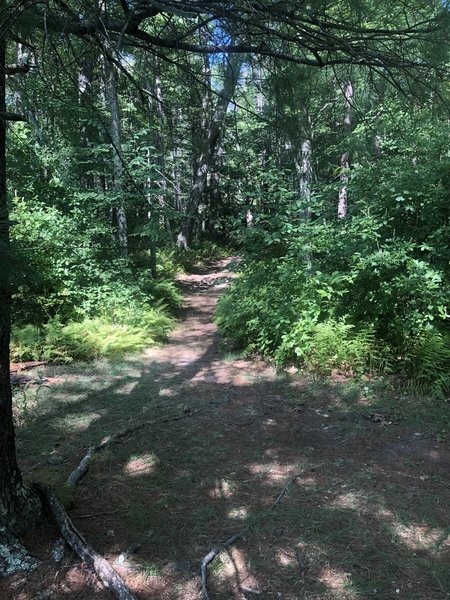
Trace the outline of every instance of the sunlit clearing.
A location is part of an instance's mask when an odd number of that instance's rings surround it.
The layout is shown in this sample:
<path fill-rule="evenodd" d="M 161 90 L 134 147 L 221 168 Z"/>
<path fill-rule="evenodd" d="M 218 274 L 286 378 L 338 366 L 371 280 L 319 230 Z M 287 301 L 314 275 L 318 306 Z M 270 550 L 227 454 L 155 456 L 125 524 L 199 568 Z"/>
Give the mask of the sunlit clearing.
<path fill-rule="evenodd" d="M 150 453 L 146 453 L 138 456 L 131 457 L 127 464 L 125 465 L 124 470 L 128 475 L 135 476 L 139 476 L 144 474 L 148 474 L 154 472 L 155 468 L 158 463 L 158 460 L 154 454 Z"/>
<path fill-rule="evenodd" d="M 233 494 L 233 484 L 225 479 L 222 479 L 217 481 L 213 489 L 209 493 L 210 496 L 215 499 L 226 498 L 230 498 Z"/>
<path fill-rule="evenodd" d="M 240 508 L 235 508 L 230 510 L 227 515 L 229 518 L 238 519 L 245 519 L 248 515 L 248 509 L 245 507 L 238 507 Z"/>

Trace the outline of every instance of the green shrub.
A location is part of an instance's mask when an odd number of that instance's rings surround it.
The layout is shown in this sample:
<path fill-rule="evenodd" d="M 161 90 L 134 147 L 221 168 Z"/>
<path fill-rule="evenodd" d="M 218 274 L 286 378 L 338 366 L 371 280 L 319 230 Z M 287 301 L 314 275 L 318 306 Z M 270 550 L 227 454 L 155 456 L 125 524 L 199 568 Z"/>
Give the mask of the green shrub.
<path fill-rule="evenodd" d="M 165 307 L 171 312 L 174 313 L 178 311 L 182 305 L 183 297 L 179 289 L 174 281 L 167 279 L 147 279 L 141 286 L 143 293 L 155 300 L 158 305 Z"/>
<path fill-rule="evenodd" d="M 288 333 L 283 336 L 283 340 L 275 355 L 281 362 L 292 361 L 299 362 L 308 369 L 320 374 L 329 374 L 333 368 L 360 373 L 372 370 L 377 370 L 379 366 L 379 351 L 373 330 L 367 328 L 357 331 L 354 325 L 347 323 L 343 320 L 330 319 L 324 322 L 312 322 L 308 320 L 299 320 Z"/>
<path fill-rule="evenodd" d="M 273 358 L 279 363 L 295 363 L 315 372 L 325 374 L 336 368 L 355 373 L 370 372 L 374 373 L 393 372 L 403 375 L 408 385 L 419 391 L 442 395 L 448 391 L 450 378 L 448 368 L 450 363 L 449 336 L 444 334 L 445 302 L 443 275 L 426 262 L 416 260 L 399 244 L 395 250 L 372 253 L 363 258 L 358 254 L 343 261 L 345 272 L 312 272 L 301 256 L 292 253 L 282 257 L 250 260 L 248 265 L 219 302 L 216 319 L 221 333 L 239 347 Z"/>

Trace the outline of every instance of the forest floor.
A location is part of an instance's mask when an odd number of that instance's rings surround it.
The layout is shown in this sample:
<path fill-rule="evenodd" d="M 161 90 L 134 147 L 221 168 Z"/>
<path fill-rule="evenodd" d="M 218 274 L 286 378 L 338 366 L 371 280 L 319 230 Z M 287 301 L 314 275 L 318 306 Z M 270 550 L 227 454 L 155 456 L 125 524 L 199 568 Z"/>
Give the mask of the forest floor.
<path fill-rule="evenodd" d="M 89 543 L 112 563 L 140 600 L 200 600 L 200 561 L 215 545 L 247 527 L 242 537 L 211 562 L 208 579 L 211 600 L 276 599 L 340 600 L 373 599 L 442 600 L 450 598 L 450 462 L 448 441 L 421 420 L 414 421 L 411 399 L 395 397 L 385 401 L 383 383 L 367 381 L 359 385 L 339 374 L 324 381 L 293 372 L 279 371 L 257 359 L 244 359 L 223 350 L 213 321 L 216 302 L 233 273 L 233 259 L 224 259 L 180 279 L 186 296 L 182 320 L 165 345 L 116 363 L 102 361 L 93 365 L 37 367 L 28 377 L 45 376 L 45 385 L 22 386 L 15 392 L 19 458 L 26 478 L 61 486 L 83 456 L 86 447 L 128 427 L 149 422 L 96 455 L 88 473 L 75 490 L 75 500 L 68 512 Z M 25 541 L 44 561 L 42 568 L 26 576 L 17 575 L 0 583 L 1 600 L 104 600 L 113 598 L 68 551 L 58 565 L 52 560 L 52 546 L 59 534 L 46 522 Z M 119 556 L 134 544 L 136 552 Z"/>

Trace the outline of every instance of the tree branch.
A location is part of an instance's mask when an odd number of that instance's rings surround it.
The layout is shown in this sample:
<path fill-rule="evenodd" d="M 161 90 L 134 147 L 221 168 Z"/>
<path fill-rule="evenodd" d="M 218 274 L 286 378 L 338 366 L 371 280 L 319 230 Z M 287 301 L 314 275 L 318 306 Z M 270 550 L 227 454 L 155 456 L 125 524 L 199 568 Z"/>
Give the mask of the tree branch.
<path fill-rule="evenodd" d="M 25 116 L 13 113 L 7 112 L 0 112 L 0 119 L 7 121 L 25 122 L 28 120 Z"/>

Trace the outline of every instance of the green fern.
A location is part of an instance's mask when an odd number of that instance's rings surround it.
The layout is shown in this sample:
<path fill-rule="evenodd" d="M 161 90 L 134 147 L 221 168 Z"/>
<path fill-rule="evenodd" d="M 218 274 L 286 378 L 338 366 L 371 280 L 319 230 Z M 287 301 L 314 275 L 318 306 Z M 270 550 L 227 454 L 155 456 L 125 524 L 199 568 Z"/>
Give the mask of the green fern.
<path fill-rule="evenodd" d="M 443 335 L 435 330 L 431 330 L 423 332 L 414 338 L 406 347 L 404 351 L 405 355 L 405 374 L 407 378 L 407 386 L 413 391 L 420 394 L 426 394 L 430 393 L 437 396 L 444 396 L 450 389 L 450 337 Z"/>

